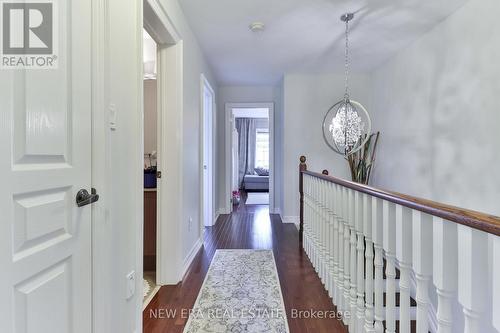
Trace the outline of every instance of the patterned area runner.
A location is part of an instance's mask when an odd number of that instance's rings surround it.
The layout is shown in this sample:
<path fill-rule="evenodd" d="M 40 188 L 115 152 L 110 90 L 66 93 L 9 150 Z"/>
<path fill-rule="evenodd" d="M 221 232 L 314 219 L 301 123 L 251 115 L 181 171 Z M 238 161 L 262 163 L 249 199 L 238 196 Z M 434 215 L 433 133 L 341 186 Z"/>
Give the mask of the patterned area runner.
<path fill-rule="evenodd" d="M 273 254 L 272 250 L 217 250 L 215 254 L 185 329 L 184 333 L 224 332 L 289 333 L 284 304 Z"/>
<path fill-rule="evenodd" d="M 144 310 L 159 290 L 160 286 L 156 285 L 156 272 L 150 271 L 145 271 L 144 274 L 143 284 L 144 286 L 143 309 Z"/>

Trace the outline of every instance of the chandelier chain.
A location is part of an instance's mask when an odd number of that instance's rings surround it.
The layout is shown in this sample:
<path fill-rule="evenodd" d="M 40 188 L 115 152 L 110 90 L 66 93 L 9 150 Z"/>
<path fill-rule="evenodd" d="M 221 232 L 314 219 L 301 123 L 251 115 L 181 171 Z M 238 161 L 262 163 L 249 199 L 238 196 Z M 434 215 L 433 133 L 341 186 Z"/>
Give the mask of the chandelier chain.
<path fill-rule="evenodd" d="M 349 28 L 349 19 L 346 19 L 345 22 L 346 26 L 345 33 L 345 97 L 344 95 L 345 100 L 348 100 L 349 98 L 348 83 L 349 85 L 349 34 L 348 36 Z"/>

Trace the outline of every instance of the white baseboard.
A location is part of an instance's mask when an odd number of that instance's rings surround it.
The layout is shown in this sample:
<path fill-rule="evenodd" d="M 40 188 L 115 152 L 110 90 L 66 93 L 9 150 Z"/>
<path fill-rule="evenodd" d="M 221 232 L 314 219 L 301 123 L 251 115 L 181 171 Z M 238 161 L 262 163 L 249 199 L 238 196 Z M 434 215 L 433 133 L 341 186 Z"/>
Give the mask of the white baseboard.
<path fill-rule="evenodd" d="M 189 268 L 196 255 L 203 245 L 203 241 L 199 238 L 193 246 L 188 255 L 184 260 L 183 266 L 181 274 L 182 279 L 183 279 Z"/>
<path fill-rule="evenodd" d="M 281 215 L 280 216 L 282 219 L 282 212 L 280 208 L 275 207 L 273 212 L 270 213 L 275 214 Z"/>
<path fill-rule="evenodd" d="M 282 217 L 282 222 L 285 223 L 292 223 L 299 229 L 300 220 L 299 216 L 286 216 Z"/>

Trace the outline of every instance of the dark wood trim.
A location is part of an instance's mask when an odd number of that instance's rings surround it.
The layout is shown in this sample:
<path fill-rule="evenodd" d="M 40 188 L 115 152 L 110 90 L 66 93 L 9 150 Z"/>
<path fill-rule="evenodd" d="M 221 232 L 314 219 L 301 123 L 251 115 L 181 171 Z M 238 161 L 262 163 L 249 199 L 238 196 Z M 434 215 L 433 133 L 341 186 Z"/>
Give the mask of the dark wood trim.
<path fill-rule="evenodd" d="M 156 271 L 156 255 L 144 255 L 143 258 L 143 269 L 145 272 L 148 271 Z"/>
<path fill-rule="evenodd" d="M 306 157 L 301 155 L 300 159 L 299 170 L 299 185 L 300 203 L 300 207 L 299 228 L 299 242 L 302 246 L 303 236 L 304 213 L 304 203 L 303 182 L 303 172 L 307 171 Z"/>
<path fill-rule="evenodd" d="M 500 217 L 495 216 L 440 203 L 391 191 L 382 190 L 334 177 L 306 170 L 301 170 L 300 173 L 305 174 L 325 180 L 357 191 L 413 209 L 463 225 L 495 235 L 500 236 Z"/>

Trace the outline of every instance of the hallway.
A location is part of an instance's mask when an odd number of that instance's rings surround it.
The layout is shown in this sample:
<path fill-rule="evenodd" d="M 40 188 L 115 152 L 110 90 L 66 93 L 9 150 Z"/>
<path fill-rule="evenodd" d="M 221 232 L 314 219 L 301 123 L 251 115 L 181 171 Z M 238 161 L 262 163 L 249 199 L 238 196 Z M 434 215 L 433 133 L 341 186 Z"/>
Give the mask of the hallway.
<path fill-rule="evenodd" d="M 306 255 L 299 247 L 299 234 L 294 224 L 282 224 L 279 215 L 269 215 L 268 206 L 247 206 L 241 203 L 231 215 L 224 215 L 219 218 L 216 225 L 205 229 L 205 245 L 195 259 L 183 282 L 175 286 L 168 286 L 162 287 L 143 313 L 144 332 L 182 332 L 187 320 L 182 314 L 183 309 L 190 309 L 194 304 L 216 249 L 272 249 L 274 253 L 291 333 L 320 332 L 346 332 L 338 319 L 321 319 L 299 318 L 298 314 L 300 310 L 308 311 L 301 316 L 304 317 L 313 314 L 314 310 L 329 314 L 333 313 L 333 307 L 332 303 Z M 159 314 L 156 319 L 153 314 Z"/>

